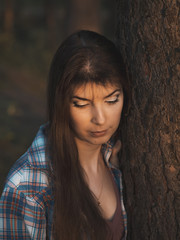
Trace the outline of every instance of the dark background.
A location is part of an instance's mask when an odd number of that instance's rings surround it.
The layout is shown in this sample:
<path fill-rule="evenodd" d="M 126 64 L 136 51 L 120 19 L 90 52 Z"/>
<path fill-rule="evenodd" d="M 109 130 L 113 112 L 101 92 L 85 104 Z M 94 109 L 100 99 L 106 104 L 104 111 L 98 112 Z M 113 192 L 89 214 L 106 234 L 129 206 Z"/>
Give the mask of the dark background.
<path fill-rule="evenodd" d="M 0 3 L 0 193 L 1 193 L 7 173 L 13 164 L 27 149 L 30 145 L 40 125 L 46 121 L 46 86 L 49 67 L 50 63 L 55 51 L 63 39 L 67 37 L 69 34 L 78 29 L 88 29 L 98 31 L 113 40 L 115 29 L 115 16 L 114 1 L 102 0 L 73 0 L 67 1 L 63 0 L 59 1 L 51 0 L 28 1 L 20 0 L 1 0 Z"/>

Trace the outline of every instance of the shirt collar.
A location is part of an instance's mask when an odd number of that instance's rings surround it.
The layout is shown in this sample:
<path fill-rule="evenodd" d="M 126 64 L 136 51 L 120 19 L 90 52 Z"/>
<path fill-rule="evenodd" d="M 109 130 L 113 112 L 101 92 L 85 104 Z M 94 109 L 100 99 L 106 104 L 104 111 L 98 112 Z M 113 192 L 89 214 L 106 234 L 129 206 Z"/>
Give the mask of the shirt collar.
<path fill-rule="evenodd" d="M 112 153 L 112 149 L 114 145 L 114 140 L 111 138 L 109 141 L 102 145 L 102 149 L 101 149 L 104 159 L 104 160 L 107 165 L 108 166 L 110 166 L 111 165 L 110 160 L 111 155 Z"/>

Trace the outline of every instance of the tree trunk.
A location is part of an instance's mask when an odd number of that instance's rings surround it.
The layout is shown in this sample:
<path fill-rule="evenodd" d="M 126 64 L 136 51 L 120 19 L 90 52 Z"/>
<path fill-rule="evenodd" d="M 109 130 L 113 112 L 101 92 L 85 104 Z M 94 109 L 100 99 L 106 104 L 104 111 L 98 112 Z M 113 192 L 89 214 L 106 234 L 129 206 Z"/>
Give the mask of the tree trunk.
<path fill-rule="evenodd" d="M 132 105 L 122 134 L 124 146 L 123 148 L 122 167 L 124 179 L 125 193 L 125 199 L 128 216 L 128 239 L 143 240 L 149 239 L 154 240 L 176 240 L 180 239 L 180 175 L 179 169 L 180 140 L 179 103 L 180 97 L 179 93 L 180 61 L 180 30 L 179 7 L 178 1 L 172 0 L 157 0 L 153 1 L 145 0 L 116 0 L 117 4 L 117 32 L 116 30 L 117 43 L 127 64 L 129 73 L 131 77 L 132 89 Z"/>

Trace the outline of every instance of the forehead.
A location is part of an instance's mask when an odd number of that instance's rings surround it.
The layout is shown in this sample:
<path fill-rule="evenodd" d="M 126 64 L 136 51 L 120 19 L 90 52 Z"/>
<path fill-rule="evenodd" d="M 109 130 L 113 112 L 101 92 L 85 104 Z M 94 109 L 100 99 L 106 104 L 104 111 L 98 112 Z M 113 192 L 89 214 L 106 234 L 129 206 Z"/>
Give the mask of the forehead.
<path fill-rule="evenodd" d="M 104 97 L 108 95 L 114 91 L 118 89 L 120 89 L 121 88 L 117 86 L 109 83 L 104 86 L 104 85 L 93 83 L 89 83 L 76 87 L 73 93 L 73 96 L 78 96 L 84 98 L 95 98 Z"/>

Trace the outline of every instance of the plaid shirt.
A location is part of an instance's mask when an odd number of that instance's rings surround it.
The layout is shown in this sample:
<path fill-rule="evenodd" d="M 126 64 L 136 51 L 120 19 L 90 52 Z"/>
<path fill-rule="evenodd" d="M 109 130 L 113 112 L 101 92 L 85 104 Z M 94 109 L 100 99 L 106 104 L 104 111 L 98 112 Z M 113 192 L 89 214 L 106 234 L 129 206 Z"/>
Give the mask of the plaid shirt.
<path fill-rule="evenodd" d="M 0 200 L 0 239 L 7 240 L 15 239 L 19 240 L 26 239 L 41 240 L 48 239 L 52 240 L 52 230 L 53 208 L 53 204 L 54 204 L 52 191 L 48 183 L 48 160 L 45 155 L 46 141 L 44 134 L 44 126 L 41 126 L 31 146 L 23 156 L 17 161 L 9 172 L 3 193 Z M 102 150 L 107 165 L 110 169 L 120 192 L 121 198 L 121 205 L 123 213 L 125 231 L 127 234 L 127 220 L 122 197 L 122 189 L 121 172 L 112 166 L 109 160 L 112 150 L 112 143 L 109 142 L 103 145 Z"/>

